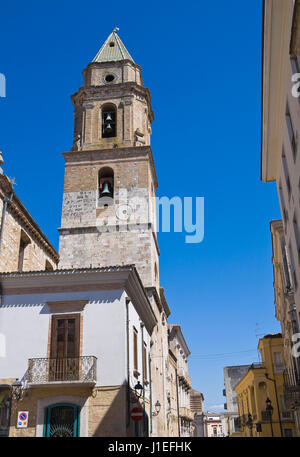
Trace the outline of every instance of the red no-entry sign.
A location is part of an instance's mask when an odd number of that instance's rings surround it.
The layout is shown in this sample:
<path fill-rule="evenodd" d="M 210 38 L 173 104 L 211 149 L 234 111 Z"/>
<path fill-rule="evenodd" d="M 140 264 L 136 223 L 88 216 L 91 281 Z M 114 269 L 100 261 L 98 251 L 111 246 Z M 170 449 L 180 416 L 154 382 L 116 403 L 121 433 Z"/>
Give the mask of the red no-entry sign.
<path fill-rule="evenodd" d="M 131 419 L 134 421 L 140 421 L 143 417 L 143 409 L 139 407 L 136 407 L 131 410 Z"/>

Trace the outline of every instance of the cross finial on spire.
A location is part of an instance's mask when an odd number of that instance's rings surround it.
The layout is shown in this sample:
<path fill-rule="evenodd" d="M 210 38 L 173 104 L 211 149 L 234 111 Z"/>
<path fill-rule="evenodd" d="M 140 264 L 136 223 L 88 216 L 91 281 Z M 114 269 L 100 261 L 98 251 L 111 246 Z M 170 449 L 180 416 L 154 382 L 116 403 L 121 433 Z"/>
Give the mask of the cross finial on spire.
<path fill-rule="evenodd" d="M 113 32 L 116 33 L 119 31 L 119 27 L 114 27 Z"/>

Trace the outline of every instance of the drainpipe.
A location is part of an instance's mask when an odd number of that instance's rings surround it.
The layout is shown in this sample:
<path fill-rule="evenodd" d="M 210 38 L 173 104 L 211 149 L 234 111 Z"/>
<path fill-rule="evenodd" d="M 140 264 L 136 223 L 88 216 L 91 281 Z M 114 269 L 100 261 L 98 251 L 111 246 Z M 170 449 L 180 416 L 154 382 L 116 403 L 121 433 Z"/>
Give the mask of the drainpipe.
<path fill-rule="evenodd" d="M 282 438 L 283 436 L 283 429 L 282 425 L 280 409 L 279 404 L 279 402 L 277 388 L 275 376 L 275 372 L 274 375 L 274 379 L 269 377 L 268 373 L 265 373 L 266 378 L 271 381 L 272 381 L 274 385 L 276 401 L 277 405 L 277 410 L 279 421 L 281 436 Z"/>
<path fill-rule="evenodd" d="M 143 396 L 143 422 L 144 438 L 145 436 L 145 423 L 146 425 L 145 418 L 145 383 L 144 385 L 145 379 L 144 367 L 145 362 L 144 357 L 144 324 L 142 321 L 140 325 L 141 331 L 141 340 L 142 360 L 142 376 Z"/>
<path fill-rule="evenodd" d="M 150 436 L 152 437 L 153 430 L 153 426 L 152 409 L 152 389 L 151 372 L 151 357 L 149 354 L 149 378 L 150 396 Z M 153 344 L 152 340 L 150 343 L 150 351 Z"/>
<path fill-rule="evenodd" d="M 130 424 L 130 366 L 129 345 L 129 312 L 128 307 L 130 302 L 130 298 L 126 298 L 126 336 L 127 356 L 127 394 L 126 392 L 127 398 L 127 419 L 126 428 L 127 430 Z"/>
<path fill-rule="evenodd" d="M 12 201 L 13 195 L 13 193 L 12 192 L 9 198 L 5 196 L 4 199 L 4 203 L 2 213 L 1 223 L 0 232 L 0 249 L 1 251 L 2 240 L 3 236 L 5 219 L 7 210 L 8 203 Z"/>
<path fill-rule="evenodd" d="M 180 431 L 180 423 L 179 406 L 179 402 L 178 385 L 178 380 L 177 367 L 176 369 L 176 390 L 177 406 L 178 423 L 178 434 L 179 438 L 181 436 Z"/>

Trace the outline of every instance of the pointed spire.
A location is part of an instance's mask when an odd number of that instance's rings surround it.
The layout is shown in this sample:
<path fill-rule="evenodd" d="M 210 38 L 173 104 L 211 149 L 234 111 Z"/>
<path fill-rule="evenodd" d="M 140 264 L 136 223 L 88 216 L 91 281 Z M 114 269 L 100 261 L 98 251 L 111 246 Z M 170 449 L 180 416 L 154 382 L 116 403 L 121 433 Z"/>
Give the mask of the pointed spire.
<path fill-rule="evenodd" d="M 119 28 L 115 27 L 93 60 L 93 62 L 104 62 L 119 61 L 128 59 L 134 62 L 131 56 L 127 50 L 123 43 L 117 34 L 117 30 L 118 32 Z"/>

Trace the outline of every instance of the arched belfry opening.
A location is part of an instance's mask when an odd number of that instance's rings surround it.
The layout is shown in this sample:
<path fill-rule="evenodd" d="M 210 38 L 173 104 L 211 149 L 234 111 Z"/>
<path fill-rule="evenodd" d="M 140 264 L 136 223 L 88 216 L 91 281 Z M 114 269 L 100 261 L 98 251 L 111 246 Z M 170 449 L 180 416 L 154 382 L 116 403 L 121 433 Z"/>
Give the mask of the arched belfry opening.
<path fill-rule="evenodd" d="M 117 113 L 116 106 L 112 104 L 105 104 L 102 108 L 101 112 L 102 122 L 102 138 L 109 138 L 116 137 L 117 135 Z"/>
<path fill-rule="evenodd" d="M 100 169 L 99 174 L 99 197 L 101 200 L 104 199 L 113 199 L 114 197 L 114 172 L 112 168 L 108 167 L 104 167 Z"/>

